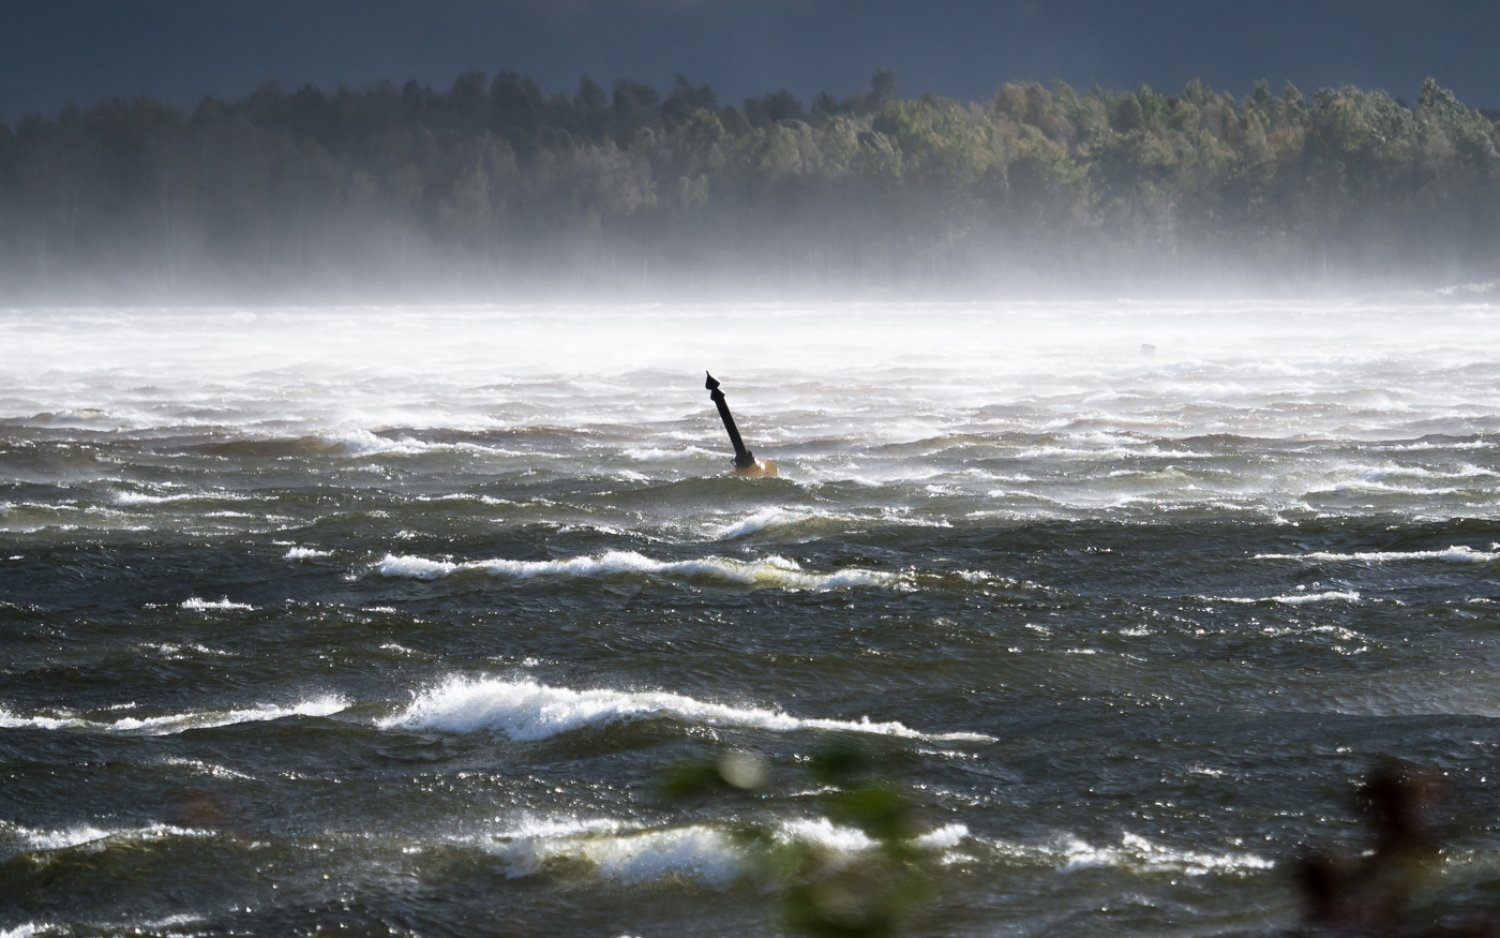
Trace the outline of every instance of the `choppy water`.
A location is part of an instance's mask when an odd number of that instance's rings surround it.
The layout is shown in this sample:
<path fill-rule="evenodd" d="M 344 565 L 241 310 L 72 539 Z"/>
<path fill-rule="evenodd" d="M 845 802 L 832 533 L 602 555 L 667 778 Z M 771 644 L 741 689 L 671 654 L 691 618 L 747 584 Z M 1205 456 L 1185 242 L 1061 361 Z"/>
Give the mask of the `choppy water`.
<path fill-rule="evenodd" d="M 0 329 L 0 934 L 246 934 L 579 935 L 781 934 L 798 876 L 757 862 L 759 844 L 802 844 L 821 860 L 812 877 L 865 863 L 877 844 L 833 809 L 839 792 L 808 777 L 809 757 L 857 742 L 912 811 L 910 863 L 932 878 L 911 935 L 1275 934 L 1300 914 L 1288 862 L 1303 845 L 1361 842 L 1349 788 L 1383 753 L 1420 763 L 1447 783 L 1441 900 L 1458 911 L 1486 908 L 1500 859 L 1494 784 L 1500 710 L 1500 310 L 1421 298 L 1382 303 L 754 307 L 1 311 Z M 765 779 L 753 792 L 673 796 L 661 784 L 673 766 L 708 762 L 746 752 Z M 783 467 L 779 480 L 731 479 L 727 443 L 701 382 L 705 367 L 721 379 L 750 447 Z"/>

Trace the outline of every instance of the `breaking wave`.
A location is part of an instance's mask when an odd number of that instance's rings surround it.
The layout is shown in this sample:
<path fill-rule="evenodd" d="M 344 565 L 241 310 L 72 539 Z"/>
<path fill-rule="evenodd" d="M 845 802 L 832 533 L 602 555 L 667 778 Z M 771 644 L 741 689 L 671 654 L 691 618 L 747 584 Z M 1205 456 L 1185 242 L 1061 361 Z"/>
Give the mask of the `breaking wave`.
<path fill-rule="evenodd" d="M 805 573 L 795 561 L 775 556 L 750 561 L 714 556 L 688 561 L 660 561 L 632 551 L 611 551 L 598 555 L 546 561 L 527 561 L 500 559 L 459 562 L 436 560 L 413 556 L 388 554 L 374 566 L 378 573 L 386 577 L 436 580 L 471 572 L 512 579 L 553 578 L 597 578 L 634 575 L 680 580 L 699 580 L 743 587 L 819 591 L 863 587 L 908 588 L 908 578 L 900 574 L 851 567 L 826 574 Z"/>
<path fill-rule="evenodd" d="M 147 842 L 170 837 L 200 837 L 211 836 L 209 832 L 159 823 L 144 827 L 104 829 L 87 824 L 79 824 L 69 827 L 49 830 L 29 828 L 0 822 L 0 835 L 9 835 L 15 837 L 23 851 L 50 851 L 63 850 L 108 841 L 121 841 L 133 843 Z"/>
<path fill-rule="evenodd" d="M 349 706 L 344 697 L 324 696 L 288 705 L 261 704 L 241 709 L 191 711 L 145 718 L 127 717 L 111 722 L 93 719 L 63 711 L 47 714 L 19 715 L 0 707 L 0 728 L 22 728 L 111 733 L 150 736 L 167 736 L 193 730 L 214 728 L 245 723 L 267 722 L 295 716 L 329 717 Z"/>
<path fill-rule="evenodd" d="M 234 602 L 225 597 L 217 601 L 205 600 L 199 597 L 191 597 L 181 603 L 180 608 L 190 611 L 254 611 L 255 607 L 251 605 Z"/>
<path fill-rule="evenodd" d="M 919 527 L 948 527 L 951 523 L 941 520 L 904 518 L 888 513 L 872 516 L 864 516 L 823 511 L 790 509 L 777 507 L 761 510 L 732 523 L 705 525 L 705 533 L 710 539 L 726 541 L 737 540 L 764 533 L 804 536 L 846 532 L 852 528 L 880 524 Z"/>
<path fill-rule="evenodd" d="M 814 847 L 829 871 L 843 866 L 880 846 L 864 832 L 821 818 L 780 820 L 764 831 L 764 841 L 745 837 L 743 831 L 732 831 L 706 824 L 650 830 L 612 820 L 573 820 L 527 824 L 515 832 L 473 838 L 483 850 L 501 859 L 512 879 L 534 875 L 558 863 L 583 864 L 593 869 L 600 877 L 628 884 L 650 883 L 670 878 L 690 880 L 709 888 L 724 889 L 750 879 L 764 877 L 769 867 L 757 861 L 757 852 L 777 845 L 798 844 Z M 911 846 L 938 854 L 952 849 L 969 836 L 967 827 L 955 823 L 912 839 Z"/>
<path fill-rule="evenodd" d="M 1128 832 L 1122 834 L 1118 843 L 1096 845 L 1076 836 L 1064 835 L 1043 843 L 1025 843 L 1000 840 L 986 842 L 1000 857 L 1031 864 L 1049 865 L 1066 872 L 1098 867 L 1122 868 L 1143 872 L 1193 876 L 1216 875 L 1247 875 L 1275 868 L 1274 861 L 1251 852 L 1211 852 L 1168 847 Z"/>
<path fill-rule="evenodd" d="M 1500 545 L 1491 545 L 1490 551 L 1480 551 L 1468 546 L 1456 545 L 1442 550 L 1353 552 L 1347 553 L 1317 551 L 1298 554 L 1276 553 L 1255 554 L 1252 559 L 1265 560 L 1313 562 L 1346 562 L 1385 563 L 1419 561 L 1436 561 L 1466 563 L 1488 563 L 1500 561 Z"/>
<path fill-rule="evenodd" d="M 860 733 L 941 742 L 993 742 L 993 737 L 972 733 L 926 734 L 896 722 L 795 717 L 778 710 L 717 704 L 666 692 L 597 689 L 577 690 L 549 686 L 530 681 L 453 677 L 441 685 L 418 692 L 411 703 L 395 715 L 377 722 L 381 728 L 432 730 L 460 733 L 495 732 L 517 741 L 539 741 L 580 730 L 638 721 L 665 718 L 688 724 L 759 729 L 777 732 L 813 730 Z"/>
<path fill-rule="evenodd" d="M 1302 605 L 1329 602 L 1339 602 L 1358 603 L 1362 601 L 1361 595 L 1356 591 L 1336 591 L 1300 592 L 1263 598 L 1241 597 L 1204 597 L 1211 602 L 1223 602 L 1241 604 L 1253 604 L 1267 602 L 1291 605 Z"/>

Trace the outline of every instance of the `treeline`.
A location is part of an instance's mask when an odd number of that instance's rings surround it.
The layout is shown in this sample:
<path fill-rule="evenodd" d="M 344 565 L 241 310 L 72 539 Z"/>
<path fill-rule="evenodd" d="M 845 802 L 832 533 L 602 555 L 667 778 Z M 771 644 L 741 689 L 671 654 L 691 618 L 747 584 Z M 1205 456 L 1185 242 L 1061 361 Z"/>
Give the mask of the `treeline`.
<path fill-rule="evenodd" d="M 784 90 L 725 105 L 711 88 L 681 78 L 666 92 L 623 79 L 607 89 L 585 77 L 572 94 L 548 94 L 517 73 L 461 75 L 446 92 L 413 83 L 327 91 L 266 86 L 238 101 L 206 99 L 190 111 L 137 97 L 0 125 L 0 301 L 213 295 L 337 299 L 477 298 L 601 288 L 646 294 L 671 288 L 797 291 L 1171 289 L 1230 284 L 1266 287 L 1411 279 L 1430 283 L 1495 277 L 1500 251 L 1500 132 L 1493 121 L 1429 79 L 1411 105 L 1377 91 L 1329 88 L 1308 99 L 1290 85 L 1276 95 L 1262 81 L 1242 100 L 1193 82 L 1177 94 L 1008 83 L 986 102 L 900 98 L 892 74 L 879 70 L 865 93 L 805 101 Z"/>

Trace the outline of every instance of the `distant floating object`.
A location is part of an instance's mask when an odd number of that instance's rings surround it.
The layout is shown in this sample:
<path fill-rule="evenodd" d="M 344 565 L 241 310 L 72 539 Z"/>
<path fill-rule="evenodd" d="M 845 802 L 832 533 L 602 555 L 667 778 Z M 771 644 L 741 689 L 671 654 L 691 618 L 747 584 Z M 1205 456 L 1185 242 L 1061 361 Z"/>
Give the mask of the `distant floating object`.
<path fill-rule="evenodd" d="M 720 383 L 706 372 L 707 376 L 705 386 L 715 404 L 735 451 L 734 464 L 734 475 L 748 477 L 773 477 L 779 475 L 779 470 L 773 461 L 756 459 L 744 444 L 729 409 L 723 392 L 719 390 Z"/>
<path fill-rule="evenodd" d="M 1157 350 L 1156 346 L 1154 344 L 1146 343 L 1142 343 L 1140 347 L 1140 351 L 1143 356 L 1154 356 Z"/>

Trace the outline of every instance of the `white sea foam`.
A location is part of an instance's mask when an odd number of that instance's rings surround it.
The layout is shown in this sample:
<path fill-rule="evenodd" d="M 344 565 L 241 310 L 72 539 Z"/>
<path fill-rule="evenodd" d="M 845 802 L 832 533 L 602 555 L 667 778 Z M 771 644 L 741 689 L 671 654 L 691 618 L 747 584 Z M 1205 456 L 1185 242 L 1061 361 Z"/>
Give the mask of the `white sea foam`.
<path fill-rule="evenodd" d="M 346 456 L 357 457 L 384 454 L 413 455 L 431 449 L 429 445 L 410 440 L 393 440 L 381 437 L 365 429 L 355 429 L 336 433 L 323 434 L 322 440 L 326 445 L 339 448 Z"/>
<path fill-rule="evenodd" d="M 842 530 L 855 526 L 875 524 L 914 527 L 951 527 L 951 522 L 941 518 L 909 517 L 887 510 L 877 517 L 843 514 L 814 510 L 803 510 L 774 507 L 761 510 L 739 520 L 725 524 L 711 524 L 704 527 L 705 534 L 712 540 L 739 540 L 762 532 L 788 528 L 806 528 L 812 531 Z"/>
<path fill-rule="evenodd" d="M 215 492 L 191 492 L 162 495 L 126 491 L 116 493 L 111 501 L 118 506 L 131 506 L 156 505 L 196 501 L 250 501 L 250 496 L 242 494 L 219 491 Z"/>
<path fill-rule="evenodd" d="M 128 718 L 116 722 L 110 729 L 121 732 L 141 731 L 153 735 L 171 735 L 189 730 L 219 727 L 244 723 L 267 722 L 295 716 L 323 717 L 332 715 L 345 709 L 349 705 L 343 697 L 329 695 L 286 705 L 261 704 L 248 708 L 220 711 L 197 711 L 136 720 Z"/>
<path fill-rule="evenodd" d="M 1498 443 L 1488 440 L 1474 440 L 1470 441 L 1441 442 L 1421 441 L 1410 443 L 1399 443 L 1387 444 L 1377 448 L 1385 451 L 1402 452 L 1411 452 L 1488 449 L 1495 448 Z"/>
<path fill-rule="evenodd" d="M 835 869 L 875 848 L 878 843 L 857 829 L 838 825 L 826 818 L 784 820 L 766 831 L 768 841 L 761 845 L 734 832 L 703 824 L 649 830 L 610 820 L 554 822 L 513 834 L 479 839 L 486 850 L 502 858 L 512 878 L 534 875 L 550 863 L 564 862 L 589 864 L 603 878 L 631 884 L 648 883 L 669 878 L 688 879 L 711 888 L 724 889 L 766 872 L 766 866 L 754 862 L 758 851 L 769 845 L 800 843 L 816 848 L 826 869 Z M 951 850 L 969 835 L 964 825 L 949 825 L 913 839 L 913 847 L 933 852 Z"/>
<path fill-rule="evenodd" d="M 1205 601 L 1238 604 L 1254 604 L 1264 602 L 1272 602 L 1290 605 L 1299 605 L 1329 602 L 1345 602 L 1356 603 L 1361 602 L 1361 595 L 1356 591 L 1325 591 L 1321 592 L 1301 592 L 1261 598 L 1249 597 L 1204 597 Z"/>
<path fill-rule="evenodd" d="M 421 653 L 413 649 L 394 642 L 387 642 L 382 644 L 378 647 L 382 650 L 405 657 L 421 657 Z"/>
<path fill-rule="evenodd" d="M 14 713 L 0 706 L 0 728 L 9 729 L 31 728 L 44 729 L 63 729 L 79 725 L 79 720 L 61 717 L 38 715 L 25 716 Z"/>
<path fill-rule="evenodd" d="M 234 657 L 235 653 L 219 649 L 215 649 L 198 643 L 177 644 L 173 643 L 148 643 L 142 646 L 170 660 L 186 660 L 193 656 L 222 657 Z"/>
<path fill-rule="evenodd" d="M 810 512 L 798 512 L 781 508 L 768 508 L 730 524 L 710 526 L 707 532 L 711 538 L 719 540 L 733 540 L 750 536 L 773 526 L 792 524 L 815 516 Z"/>
<path fill-rule="evenodd" d="M 243 709 L 190 711 L 145 718 L 126 717 L 112 722 L 91 719 L 64 711 L 50 714 L 19 715 L 0 708 L 0 728 L 27 728 L 156 736 L 172 735 L 190 730 L 213 728 L 252 722 L 267 722 L 294 716 L 330 716 L 348 707 L 347 700 L 337 696 L 324 696 L 288 705 L 262 704 Z"/>
<path fill-rule="evenodd" d="M 312 548 L 295 546 L 288 549 L 283 558 L 289 561 L 296 561 L 323 558 L 331 556 L 331 552 Z"/>
<path fill-rule="evenodd" d="M 31 829 L 18 826 L 14 829 L 29 850 L 53 850 L 66 849 L 101 840 L 110 836 L 111 832 L 86 824 L 79 824 L 70 827 L 52 830 Z"/>
<path fill-rule="evenodd" d="M 1357 603 L 1361 601 L 1360 594 L 1356 591 L 1325 591 L 1314 593 L 1296 593 L 1272 597 L 1272 601 L 1285 604 L 1295 605 L 1310 604 L 1326 602 L 1344 602 Z"/>
<path fill-rule="evenodd" d="M 180 608 L 192 611 L 253 611 L 255 607 L 247 604 L 232 602 L 226 596 L 218 601 L 210 601 L 197 597 L 191 597 L 181 603 Z"/>
<path fill-rule="evenodd" d="M 1449 469 L 1437 469 L 1389 462 L 1381 465 L 1366 467 L 1359 470 L 1361 478 L 1374 481 L 1393 476 L 1427 479 L 1467 479 L 1496 477 L 1500 473 L 1468 463 Z"/>
<path fill-rule="evenodd" d="M 147 842 L 172 837 L 204 837 L 213 836 L 211 832 L 193 828 L 185 828 L 172 825 L 156 823 L 144 827 L 103 829 L 86 824 L 51 830 L 34 829 L 17 826 L 13 829 L 20 837 L 26 849 L 37 851 L 56 851 L 91 845 L 110 840 L 118 840 L 134 842 Z"/>
<path fill-rule="evenodd" d="M 1249 851 L 1217 852 L 1170 848 L 1128 832 L 1122 834 L 1117 844 L 1096 845 L 1076 836 L 1065 835 L 1043 843 L 1025 843 L 1000 840 L 988 843 L 1001 856 L 1029 863 L 1051 865 L 1064 872 L 1099 867 L 1107 867 L 1158 873 L 1172 873 L 1191 876 L 1216 875 L 1245 875 L 1274 868 L 1274 861 Z"/>
<path fill-rule="evenodd" d="M 378 574 L 389 577 L 434 580 L 465 572 L 476 572 L 513 579 L 549 578 L 590 578 L 637 575 L 686 580 L 704 580 L 739 586 L 793 590 L 822 591 L 862 587 L 909 588 L 909 578 L 900 574 L 851 567 L 826 574 L 804 573 L 795 562 L 775 556 L 750 561 L 714 556 L 688 561 L 659 561 L 631 551 L 611 551 L 595 556 L 582 556 L 558 560 L 530 561 L 500 559 L 458 562 L 389 554 L 374 566 Z"/>
<path fill-rule="evenodd" d="M 1286 561 L 1387 563 L 1417 561 L 1436 561 L 1470 563 L 1488 563 L 1500 561 L 1500 551 L 1495 550 L 1498 545 L 1491 545 L 1491 550 L 1483 551 L 1464 545 L 1455 545 L 1442 550 L 1415 551 L 1355 552 L 1346 553 L 1317 551 L 1298 554 L 1270 553 L 1254 555 L 1252 559 Z"/>
<path fill-rule="evenodd" d="M 525 815 L 509 827 L 493 836 L 508 840 L 563 838 L 640 829 L 639 824 L 606 818 L 548 817 Z"/>
<path fill-rule="evenodd" d="M 689 724 L 744 727 L 780 732 L 814 730 L 851 732 L 945 742 L 992 742 L 992 737 L 971 733 L 928 734 L 913 730 L 898 722 L 795 717 L 777 710 L 717 704 L 667 692 L 556 688 L 529 680 L 509 681 L 492 678 L 473 679 L 455 676 L 438 686 L 419 691 L 410 704 L 394 715 L 377 722 L 380 727 L 468 733 L 485 731 L 498 733 L 517 741 L 538 741 L 570 732 L 627 722 L 666 718 Z"/>
<path fill-rule="evenodd" d="M 435 496 L 417 496 L 414 501 L 426 503 L 437 502 L 472 502 L 492 507 L 513 506 L 518 503 L 509 500 L 488 495 L 472 493 L 450 493 L 445 495 Z"/>
<path fill-rule="evenodd" d="M 775 833 L 776 839 L 782 842 L 803 842 L 818 848 L 828 854 L 849 856 L 869 849 L 877 843 L 858 828 L 837 825 L 825 817 L 809 819 L 796 819 L 785 821 Z"/>
<path fill-rule="evenodd" d="M 433 453 L 460 453 L 490 456 L 511 456 L 520 454 L 512 451 L 471 442 L 429 442 L 409 437 L 391 438 L 381 436 L 366 429 L 358 428 L 323 434 L 320 439 L 326 445 L 337 449 L 347 456 L 355 458 L 382 455 L 412 456 Z M 374 470 L 383 471 L 384 467 L 374 466 Z"/>
<path fill-rule="evenodd" d="M 379 573 L 385 577 L 436 580 L 450 575 L 459 569 L 460 564 L 444 561 L 438 561 L 412 556 L 398 556 L 389 554 L 375 566 Z"/>
<path fill-rule="evenodd" d="M 968 826 L 957 823 L 952 823 L 919 836 L 914 840 L 914 844 L 921 848 L 931 850 L 950 850 L 959 846 L 962 842 L 970 837 Z"/>
<path fill-rule="evenodd" d="M 703 825 L 672 829 L 623 833 L 574 835 L 561 838 L 524 838 L 498 844 L 490 849 L 504 860 L 512 877 L 531 876 L 548 863 L 562 860 L 585 863 L 595 867 L 602 877 L 627 883 L 646 883 L 669 877 L 689 879 L 716 888 L 727 888 L 741 876 L 749 857 L 748 849 L 726 833 Z"/>
<path fill-rule="evenodd" d="M 174 756 L 163 759 L 163 764 L 186 769 L 193 772 L 217 778 L 252 781 L 254 776 L 239 772 L 224 766 L 200 760 Z"/>
<path fill-rule="evenodd" d="M 151 919 L 139 922 L 137 929 L 141 932 L 147 934 L 160 931 L 165 931 L 203 923 L 208 919 L 202 915 L 184 913 L 171 915 L 156 919 Z"/>

